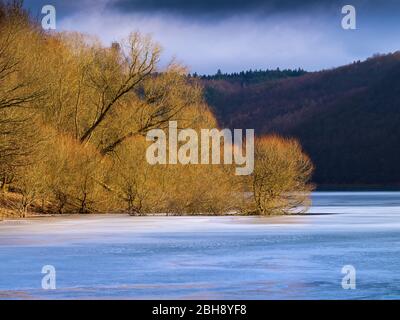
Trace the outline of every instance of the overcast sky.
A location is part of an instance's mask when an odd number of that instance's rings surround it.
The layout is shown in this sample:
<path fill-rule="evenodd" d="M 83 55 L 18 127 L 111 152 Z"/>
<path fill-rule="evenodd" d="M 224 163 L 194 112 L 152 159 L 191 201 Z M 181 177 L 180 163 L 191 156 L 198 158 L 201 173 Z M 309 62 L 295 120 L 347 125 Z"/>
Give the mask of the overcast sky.
<path fill-rule="evenodd" d="M 133 30 L 151 34 L 164 48 L 164 62 L 175 57 L 193 72 L 204 73 L 215 73 L 217 69 L 227 72 L 251 69 L 282 68 L 303 68 L 310 71 L 334 67 L 369 57 L 375 53 L 387 53 L 400 49 L 400 0 L 350 0 L 346 1 L 328 0 L 140 0 L 82 0 L 78 1 L 56 0 L 25 0 L 25 6 L 30 9 L 33 15 L 39 17 L 42 6 L 52 4 L 57 8 L 57 29 L 61 31 L 70 30 L 96 35 L 107 44 L 125 37 Z M 342 15 L 341 11 L 344 4 L 352 4 L 357 10 L 357 30 L 344 30 L 341 26 Z"/>

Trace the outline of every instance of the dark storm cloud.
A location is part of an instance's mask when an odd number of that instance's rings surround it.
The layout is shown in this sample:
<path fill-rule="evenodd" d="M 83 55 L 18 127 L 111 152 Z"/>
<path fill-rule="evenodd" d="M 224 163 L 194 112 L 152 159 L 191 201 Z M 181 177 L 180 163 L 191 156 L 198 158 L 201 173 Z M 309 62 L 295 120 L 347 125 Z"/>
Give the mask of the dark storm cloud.
<path fill-rule="evenodd" d="M 130 11 L 143 12 L 164 12 L 180 14 L 200 15 L 207 14 L 238 14 L 257 11 L 268 13 L 285 12 L 289 12 L 301 10 L 311 7 L 331 7 L 343 3 L 343 0 L 145 0 L 116 0 L 109 4 L 113 7 L 124 12 Z"/>
<path fill-rule="evenodd" d="M 40 16 L 41 7 L 50 3 L 57 8 L 57 24 L 60 31 L 77 31 L 92 35 L 96 35 L 106 44 L 125 37 L 131 32 L 137 30 L 150 35 L 165 48 L 163 61 L 168 61 L 172 57 L 176 57 L 193 71 L 201 73 L 212 73 L 219 69 L 228 72 L 262 68 L 294 68 L 301 67 L 311 71 L 338 66 L 357 60 L 362 60 L 378 52 L 383 53 L 399 50 L 400 36 L 399 30 L 400 0 L 212 0 L 36 0 L 25 0 L 25 5 L 35 15 Z M 346 4 L 351 4 L 357 8 L 357 30 L 345 30 L 341 27 L 342 7 Z"/>
<path fill-rule="evenodd" d="M 40 10 L 44 5 L 51 4 L 56 7 L 61 17 L 64 17 L 84 11 L 97 10 L 101 7 L 104 10 L 116 11 L 127 14 L 134 13 L 151 14 L 164 13 L 192 18 L 196 16 L 200 18 L 205 17 L 223 17 L 235 15 L 248 14 L 254 14 L 267 16 L 275 14 L 296 14 L 305 12 L 316 9 L 327 12 L 337 12 L 343 5 L 350 4 L 355 6 L 363 11 L 374 14 L 379 13 L 391 16 L 400 14 L 400 0 L 386 0 L 382 1 L 372 0 L 82 0 L 78 1 L 56 0 L 24 0 L 25 7 L 29 8 L 34 15 L 40 14 Z"/>
<path fill-rule="evenodd" d="M 389 12 L 393 10 L 400 11 L 400 0 L 387 0 L 383 1 L 369 0 L 271 0 L 114 0 L 109 2 L 109 6 L 122 12 L 135 12 L 150 13 L 159 12 L 192 16 L 201 15 L 206 15 L 210 16 L 217 15 L 233 15 L 251 13 L 255 12 L 259 14 L 294 13 L 314 9 L 337 10 L 337 8 L 347 4 L 356 5 L 357 7 L 366 9 L 383 10 Z"/>

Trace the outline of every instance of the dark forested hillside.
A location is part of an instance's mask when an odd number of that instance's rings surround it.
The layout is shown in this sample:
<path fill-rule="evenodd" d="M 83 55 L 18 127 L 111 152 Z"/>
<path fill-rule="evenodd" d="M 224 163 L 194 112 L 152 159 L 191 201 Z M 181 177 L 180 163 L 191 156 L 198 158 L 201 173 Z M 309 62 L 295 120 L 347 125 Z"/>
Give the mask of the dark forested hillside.
<path fill-rule="evenodd" d="M 367 60 L 335 69 L 275 80 L 268 80 L 246 86 L 224 79 L 216 79 L 204 80 L 208 102 L 214 109 L 222 126 L 234 128 L 255 128 L 258 135 L 275 133 L 298 138 L 316 165 L 315 182 L 322 184 L 380 184 L 391 185 L 400 183 L 400 171 L 398 167 L 400 163 L 400 52 L 394 54 L 375 56 Z"/>

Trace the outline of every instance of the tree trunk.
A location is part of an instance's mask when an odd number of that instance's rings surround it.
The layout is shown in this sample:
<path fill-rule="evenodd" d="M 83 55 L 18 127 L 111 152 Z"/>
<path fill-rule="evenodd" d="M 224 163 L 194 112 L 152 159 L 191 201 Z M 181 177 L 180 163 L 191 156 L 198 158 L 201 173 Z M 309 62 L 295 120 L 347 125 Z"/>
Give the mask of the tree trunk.
<path fill-rule="evenodd" d="M 6 193 L 8 192 L 8 188 L 7 179 L 6 177 L 3 177 L 3 180 L 1 182 L 1 187 L 0 192 L 2 193 Z"/>

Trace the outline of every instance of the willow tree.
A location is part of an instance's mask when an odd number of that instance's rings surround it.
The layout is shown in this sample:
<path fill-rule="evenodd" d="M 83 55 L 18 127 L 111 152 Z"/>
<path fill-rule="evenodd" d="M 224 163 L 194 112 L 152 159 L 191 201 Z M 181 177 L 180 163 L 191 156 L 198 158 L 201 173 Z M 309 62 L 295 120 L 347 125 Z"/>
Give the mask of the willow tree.
<path fill-rule="evenodd" d="M 313 170 L 313 166 L 309 158 L 303 151 L 300 144 L 296 140 L 280 138 L 273 136 L 262 138 L 256 141 L 255 152 L 255 167 L 252 184 L 255 208 L 256 213 L 263 215 L 274 215 L 291 214 L 305 212 L 308 208 L 310 204 L 310 193 L 314 187 L 309 183 Z"/>
<path fill-rule="evenodd" d="M 185 69 L 175 64 L 163 69 L 159 67 L 160 47 L 148 37 L 134 32 L 125 40 L 108 47 L 102 46 L 97 40 L 74 33 L 64 33 L 48 38 L 46 44 L 47 81 L 43 84 L 49 93 L 47 101 L 41 105 L 47 122 L 51 122 L 61 132 L 70 134 L 85 145 L 89 143 L 95 145 L 103 155 L 108 155 L 131 137 L 143 135 L 151 129 L 167 127 L 170 120 L 182 120 L 182 112 L 186 109 L 202 103 L 201 90 L 199 86 L 187 78 Z"/>
<path fill-rule="evenodd" d="M 15 1 L 8 4 L 1 3 L 0 8 L 0 170 L 1 190 L 5 190 L 7 186 L 13 179 L 15 168 L 20 167 L 27 164 L 37 141 L 37 135 L 34 131 L 35 122 L 38 118 L 32 107 L 33 103 L 38 101 L 43 97 L 44 93 L 40 86 L 41 73 L 38 61 L 40 62 L 39 35 L 22 8 L 21 2 Z"/>

